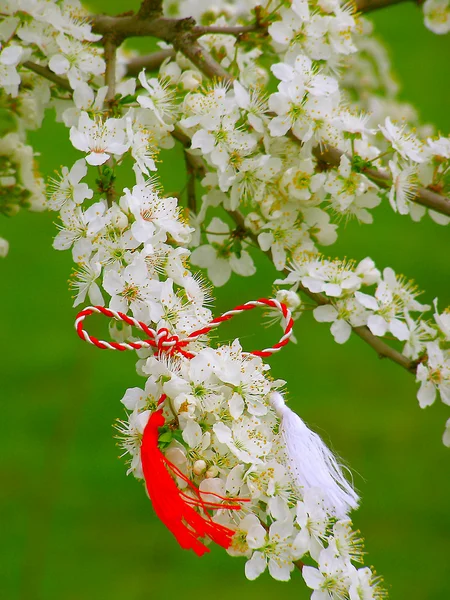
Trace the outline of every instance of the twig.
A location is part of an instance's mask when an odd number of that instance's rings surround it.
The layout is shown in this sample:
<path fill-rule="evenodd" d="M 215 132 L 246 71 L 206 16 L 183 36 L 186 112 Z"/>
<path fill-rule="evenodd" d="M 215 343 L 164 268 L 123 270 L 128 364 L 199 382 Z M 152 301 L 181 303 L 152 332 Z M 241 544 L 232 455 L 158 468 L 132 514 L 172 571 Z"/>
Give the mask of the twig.
<path fill-rule="evenodd" d="M 69 91 L 73 91 L 69 83 L 68 79 L 60 77 L 51 71 L 48 67 L 42 66 L 38 64 L 31 61 L 25 61 L 22 66 L 23 66 L 41 76 L 56 84 L 60 87 Z"/>
<path fill-rule="evenodd" d="M 362 13 L 366 13 L 393 5 L 405 2 L 406 1 L 416 1 L 414 0 L 356 0 L 355 4 L 357 12 Z M 420 2 L 415 2 L 418 4 Z"/>
<path fill-rule="evenodd" d="M 189 32 L 184 35 L 174 38 L 173 43 L 174 47 L 181 52 L 201 71 L 208 77 L 212 79 L 217 78 L 226 81 L 233 81 L 233 77 L 206 51 L 204 47 L 200 45 L 192 35 Z"/>
<path fill-rule="evenodd" d="M 189 152 L 189 160 L 190 164 L 195 170 L 197 175 L 202 178 L 205 176 L 208 170 L 204 161 L 201 156 L 194 155 Z M 181 129 L 175 125 L 174 129 L 171 133 L 172 137 L 178 141 L 183 145 L 186 150 L 189 150 L 191 143 L 191 138 Z"/>
<path fill-rule="evenodd" d="M 197 213 L 196 188 L 196 173 L 195 160 L 193 163 L 191 160 L 191 156 L 188 151 L 184 150 L 184 155 L 186 167 L 187 182 L 186 186 L 187 198 L 187 206 L 190 212 L 196 215 Z"/>
<path fill-rule="evenodd" d="M 434 192 L 426 188 L 421 187 L 416 190 L 415 195 L 411 200 L 416 203 L 424 206 L 445 215 L 450 216 L 450 199 Z M 341 157 L 344 153 L 337 149 L 332 147 L 325 146 L 321 149 L 317 147 L 314 151 L 315 156 L 320 160 L 332 166 L 339 166 Z M 364 166 L 361 170 L 366 176 L 380 187 L 385 188 L 390 188 L 392 184 L 392 178 L 388 172 Z"/>
<path fill-rule="evenodd" d="M 111 35 L 103 37 L 104 55 L 106 67 L 105 72 L 105 84 L 107 87 L 107 91 L 105 99 L 110 112 L 112 112 L 116 91 L 116 45 Z"/>
<path fill-rule="evenodd" d="M 104 36 L 103 40 L 105 64 L 106 64 L 105 75 L 105 84 L 107 87 L 107 91 L 105 99 L 110 115 L 113 115 L 116 90 L 116 44 L 112 34 Z M 108 206 L 111 207 L 115 199 L 114 173 L 112 173 L 105 190 Z M 114 160 L 111 156 L 106 163 L 113 172 L 114 169 Z"/>
<path fill-rule="evenodd" d="M 113 17 L 105 15 L 98 15 L 91 18 L 93 32 L 104 35 L 113 34 L 118 42 L 130 37 L 155 37 L 172 44 L 175 50 L 179 50 L 210 78 L 232 79 L 230 75 L 221 67 L 197 41 L 197 36 L 192 32 L 196 22 L 193 18 L 177 19 L 172 19 L 164 17 L 142 18 L 137 15 L 118 17 Z"/>
<path fill-rule="evenodd" d="M 301 560 L 296 560 L 298 561 L 294 561 L 294 563 L 295 567 L 301 571 L 305 565 L 304 564 Z"/>
<path fill-rule="evenodd" d="M 242 26 L 212 26 L 208 27 L 196 26 L 195 20 L 191 18 L 171 18 L 162 16 L 162 0 L 144 0 L 137 14 L 126 13 L 118 16 L 94 15 L 90 17 L 94 32 L 101 34 L 114 33 L 119 38 L 125 39 L 131 37 L 152 36 L 169 41 L 168 37 L 173 39 L 175 33 L 188 26 L 194 38 L 209 33 L 218 33 L 234 35 L 255 31 L 266 28 L 264 23 L 259 23 Z M 369 12 L 373 10 L 401 2 L 406 0 L 354 0 L 355 10 L 360 13 Z M 421 0 L 416 0 L 418 4 Z"/>
<path fill-rule="evenodd" d="M 174 58 L 176 54 L 175 50 L 171 49 L 166 49 L 146 55 L 134 57 L 127 62 L 127 76 L 136 76 L 144 69 L 151 71 L 158 69 L 167 58 Z"/>
<path fill-rule="evenodd" d="M 148 18 L 141 18 L 138 14 L 119 16 L 116 17 L 107 15 L 95 15 L 90 18 L 93 31 L 101 35 L 114 34 L 117 42 L 122 41 L 131 37 L 154 37 L 172 43 L 174 38 L 184 31 L 188 31 L 194 27 L 196 21 L 192 18 L 175 19 L 159 16 Z"/>
<path fill-rule="evenodd" d="M 258 31 L 264 28 L 259 24 L 252 24 L 254 25 L 238 26 L 194 26 L 192 30 L 192 34 L 196 37 L 200 37 L 204 35 L 213 34 L 222 34 L 238 36 L 248 33 Z"/>
<path fill-rule="evenodd" d="M 234 79 L 198 44 L 200 48 L 193 52 L 191 48 L 184 43 L 183 38 L 178 41 L 179 46 L 179 50 L 190 58 L 194 64 L 208 76 L 213 78 L 215 76 L 227 81 L 231 81 Z M 411 200 L 444 215 L 450 216 L 450 199 L 425 188 L 418 188 L 415 197 Z M 343 152 L 335 148 L 331 147 L 320 148 L 316 147 L 314 151 L 315 155 L 321 160 L 332 166 L 339 166 L 341 157 Z M 363 168 L 362 171 L 367 177 L 376 183 L 381 187 L 389 188 L 393 184 L 389 174 L 385 172 L 370 168 Z M 299 143 L 301 142 L 293 135 L 290 138 Z M 189 57 L 188 53 L 194 54 Z"/>
<path fill-rule="evenodd" d="M 93 18 L 93 30 L 103 34 L 114 31 L 117 36 L 124 38 L 135 35 L 142 36 L 148 35 L 158 37 L 171 43 L 197 66 L 206 76 L 232 82 L 233 78 L 197 41 L 198 36 L 208 33 L 231 33 L 235 35 L 247 31 L 255 31 L 261 24 L 240 27 L 236 26 L 230 27 L 215 26 L 209 27 L 196 26 L 194 19 L 170 19 L 159 16 L 150 19 L 142 18 L 144 5 L 153 7 L 152 15 L 161 13 L 153 8 L 161 3 L 149 0 L 144 2 L 139 13 L 131 16 L 115 17 L 100 16 Z M 450 199 L 426 188 L 419 188 L 413 201 L 442 214 L 450 216 Z M 383 7 L 401 2 L 406 0 L 355 0 L 355 7 L 360 12 L 368 12 Z M 366 168 L 362 171 L 373 181 L 382 187 L 390 187 L 391 179 L 388 173 L 370 168 Z M 324 152 L 317 148 L 315 152 L 319 154 L 320 159 L 333 166 L 339 165 L 341 153 L 338 149 L 329 147 Z"/>

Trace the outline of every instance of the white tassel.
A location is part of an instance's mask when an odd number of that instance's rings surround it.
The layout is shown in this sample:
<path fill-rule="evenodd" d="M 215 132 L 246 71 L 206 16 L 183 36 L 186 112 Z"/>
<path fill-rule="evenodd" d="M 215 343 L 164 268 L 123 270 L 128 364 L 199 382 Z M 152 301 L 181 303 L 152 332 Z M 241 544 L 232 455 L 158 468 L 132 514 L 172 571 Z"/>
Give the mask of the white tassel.
<path fill-rule="evenodd" d="M 326 446 L 319 436 L 308 428 L 299 416 L 287 407 L 281 394 L 274 391 L 270 398 L 270 403 L 281 420 L 280 432 L 284 441 L 292 473 L 300 487 L 304 489 L 315 487 L 321 490 L 330 512 L 339 518 L 345 517 L 349 511 L 356 508 L 359 500 L 358 496 L 342 472 L 342 468 L 337 459 Z"/>

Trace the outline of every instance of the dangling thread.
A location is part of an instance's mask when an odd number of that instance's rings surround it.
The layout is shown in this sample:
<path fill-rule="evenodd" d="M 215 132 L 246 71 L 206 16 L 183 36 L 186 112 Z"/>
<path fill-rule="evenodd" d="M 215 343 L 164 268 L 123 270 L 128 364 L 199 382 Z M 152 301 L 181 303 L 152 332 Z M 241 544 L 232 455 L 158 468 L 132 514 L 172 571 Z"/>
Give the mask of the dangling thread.
<path fill-rule="evenodd" d="M 158 446 L 159 429 L 165 422 L 161 407 L 152 413 L 144 430 L 141 447 L 141 457 L 143 472 L 148 493 L 156 513 L 159 518 L 173 534 L 182 548 L 191 549 L 199 556 L 210 550 L 200 539 L 209 538 L 214 542 L 226 549 L 230 547 L 235 532 L 231 529 L 214 521 L 207 510 L 219 509 L 238 510 L 242 508 L 240 503 L 249 501 L 249 499 L 226 498 L 219 495 L 208 492 L 208 496 L 214 496 L 224 502 L 215 502 L 207 501 L 202 498 L 202 492 L 174 465 L 165 456 Z M 187 483 L 191 495 L 180 490 L 170 472 L 180 478 Z M 165 399 L 164 394 L 159 401 L 160 405 Z"/>

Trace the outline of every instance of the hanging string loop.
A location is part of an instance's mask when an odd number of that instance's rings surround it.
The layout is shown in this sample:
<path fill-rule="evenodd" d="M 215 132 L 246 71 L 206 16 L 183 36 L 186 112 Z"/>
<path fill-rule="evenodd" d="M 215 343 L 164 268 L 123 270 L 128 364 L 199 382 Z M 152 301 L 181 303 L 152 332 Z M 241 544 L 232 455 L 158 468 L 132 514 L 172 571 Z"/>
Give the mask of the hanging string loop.
<path fill-rule="evenodd" d="M 165 353 L 172 355 L 177 353 L 187 358 L 192 358 L 197 354 L 185 348 L 190 344 L 232 318 L 237 315 L 261 306 L 277 309 L 282 314 L 284 325 L 284 332 L 279 341 L 271 347 L 260 350 L 255 350 L 248 353 L 256 356 L 267 357 L 277 352 L 287 344 L 292 334 L 294 322 L 290 311 L 285 304 L 275 299 L 262 299 L 250 301 L 231 310 L 214 319 L 204 327 L 195 331 L 180 339 L 178 335 L 171 333 L 165 326 L 156 331 L 148 326 L 143 322 L 123 313 L 100 306 L 92 306 L 85 309 L 78 314 L 75 321 L 75 329 L 81 339 L 101 349 L 124 351 L 129 350 L 138 350 L 144 348 L 153 348 L 158 354 Z M 127 342 L 119 342 L 100 340 L 91 335 L 83 328 L 84 320 L 89 316 L 96 313 L 104 315 L 117 321 L 125 323 L 142 331 L 148 337 L 139 340 Z"/>

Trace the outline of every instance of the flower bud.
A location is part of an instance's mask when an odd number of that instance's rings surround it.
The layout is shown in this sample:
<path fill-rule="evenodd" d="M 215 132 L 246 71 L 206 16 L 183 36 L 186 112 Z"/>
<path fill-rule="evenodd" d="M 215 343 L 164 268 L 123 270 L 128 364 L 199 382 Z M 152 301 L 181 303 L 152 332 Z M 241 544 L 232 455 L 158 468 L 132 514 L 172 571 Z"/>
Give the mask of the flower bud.
<path fill-rule="evenodd" d="M 202 82 L 202 78 L 200 74 L 192 70 L 188 70 L 183 73 L 180 78 L 180 83 L 183 88 L 187 90 L 192 91 L 196 89 L 200 86 Z"/>
<path fill-rule="evenodd" d="M 213 466 L 209 467 L 205 474 L 208 479 L 216 477 L 218 475 L 219 471 L 216 465 L 211 465 Z"/>
<path fill-rule="evenodd" d="M 203 460 L 196 460 L 193 466 L 193 471 L 195 475 L 200 475 L 205 471 L 207 466 L 205 461 Z"/>

